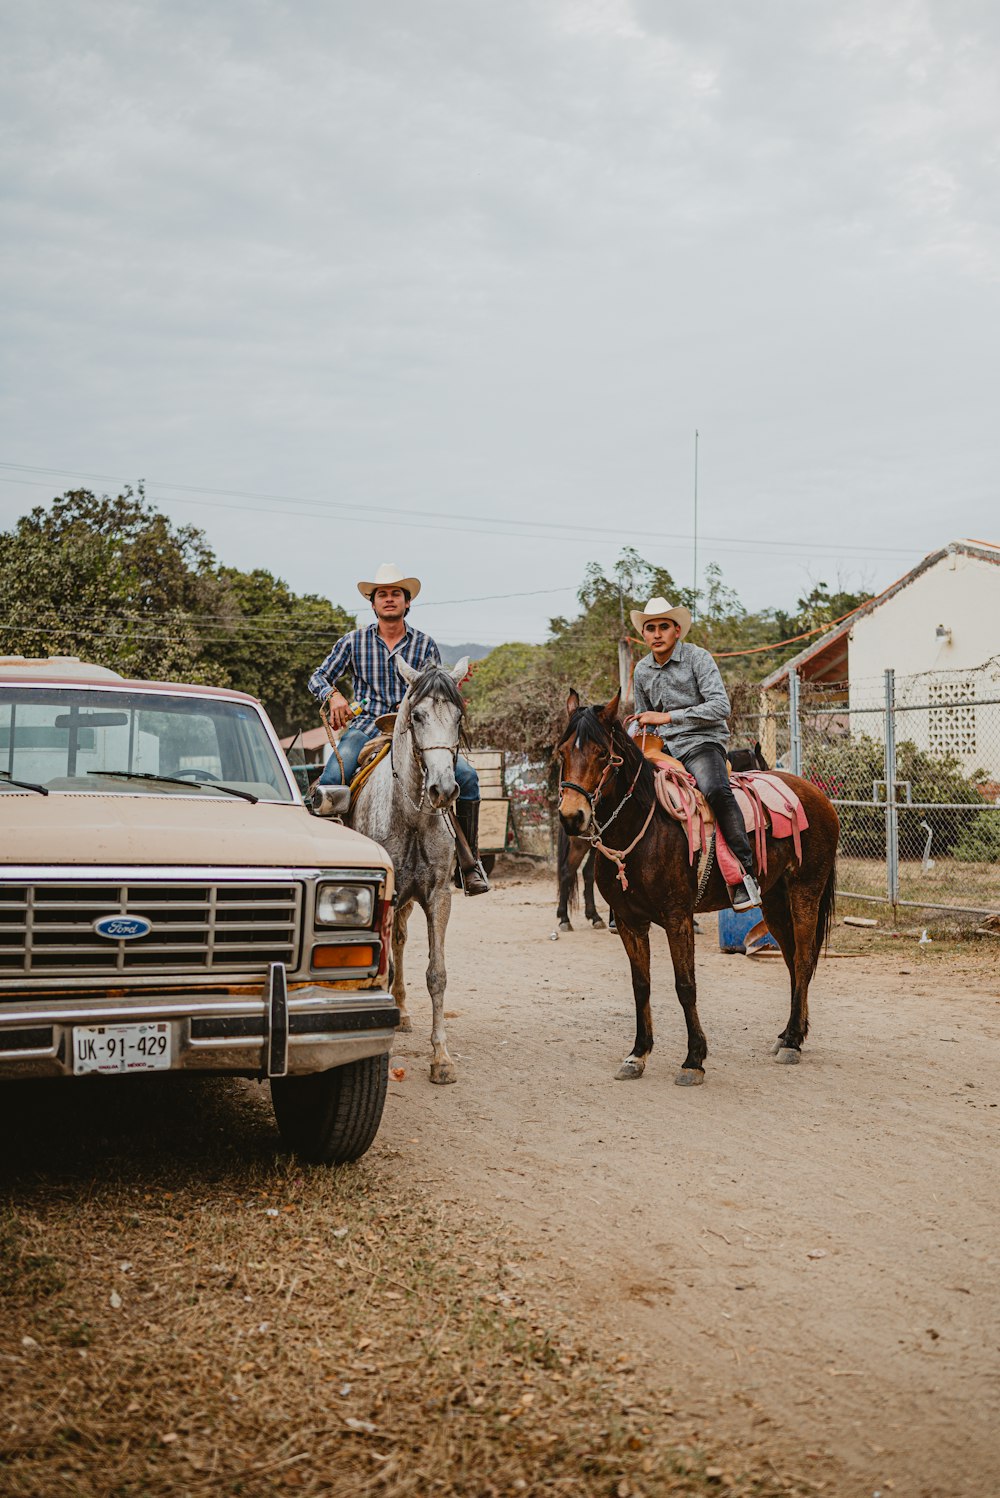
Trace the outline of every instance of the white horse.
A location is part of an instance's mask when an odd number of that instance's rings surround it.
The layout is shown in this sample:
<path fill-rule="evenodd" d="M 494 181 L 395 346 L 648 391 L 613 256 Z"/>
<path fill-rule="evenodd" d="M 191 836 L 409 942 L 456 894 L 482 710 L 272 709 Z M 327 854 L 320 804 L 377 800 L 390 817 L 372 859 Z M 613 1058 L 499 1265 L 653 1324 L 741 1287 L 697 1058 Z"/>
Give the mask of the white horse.
<path fill-rule="evenodd" d="M 407 1010 L 403 958 L 408 922 L 415 902 L 423 909 L 427 921 L 429 952 L 426 980 L 432 1003 L 432 1057 L 429 1079 L 436 1084 L 456 1083 L 458 1073 L 445 1045 L 444 998 L 446 985 L 445 938 L 450 911 L 456 855 L 455 838 L 445 814 L 458 798 L 455 768 L 465 707 L 456 685 L 469 672 L 466 658 L 449 671 L 433 665 L 418 671 L 400 658 L 396 665 L 408 687 L 395 719 L 390 754 L 377 765 L 347 819 L 350 825 L 383 846 L 391 856 L 395 870 L 397 904 L 393 924 L 392 949 L 394 971 L 391 990 L 401 1013 L 400 1030 L 410 1032 L 413 1026 Z"/>

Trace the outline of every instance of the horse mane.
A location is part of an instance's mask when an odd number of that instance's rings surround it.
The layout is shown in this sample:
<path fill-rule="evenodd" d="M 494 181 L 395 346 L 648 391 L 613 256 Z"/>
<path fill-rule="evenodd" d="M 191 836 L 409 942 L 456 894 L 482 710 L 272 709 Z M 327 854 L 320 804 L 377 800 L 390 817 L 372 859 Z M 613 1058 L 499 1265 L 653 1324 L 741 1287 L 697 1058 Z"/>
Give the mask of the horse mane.
<path fill-rule="evenodd" d="M 620 774 L 630 780 L 637 775 L 633 797 L 638 809 L 645 813 L 656 799 L 653 771 L 649 762 L 618 720 L 614 720 L 609 731 L 599 715 L 599 709 L 592 706 L 580 706 L 571 717 L 560 745 L 575 737 L 580 744 L 595 744 L 606 752 L 613 751 L 620 756 L 623 762 Z"/>
<path fill-rule="evenodd" d="M 425 666 L 416 680 L 410 687 L 408 693 L 411 705 L 417 705 L 429 696 L 443 694 L 465 715 L 465 703 L 450 672 L 432 663 Z"/>
<path fill-rule="evenodd" d="M 451 673 L 445 669 L 433 663 L 429 663 L 422 670 L 416 681 L 409 687 L 406 695 L 411 708 L 430 698 L 444 696 L 450 703 L 458 708 L 462 716 L 459 730 L 461 746 L 466 747 L 468 740 L 464 725 L 466 704 Z"/>

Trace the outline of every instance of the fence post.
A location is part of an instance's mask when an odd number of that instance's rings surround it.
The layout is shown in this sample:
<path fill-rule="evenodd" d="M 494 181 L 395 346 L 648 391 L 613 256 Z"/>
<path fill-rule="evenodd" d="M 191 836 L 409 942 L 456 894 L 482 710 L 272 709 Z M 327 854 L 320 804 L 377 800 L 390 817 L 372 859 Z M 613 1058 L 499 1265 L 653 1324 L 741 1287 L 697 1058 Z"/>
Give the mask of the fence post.
<path fill-rule="evenodd" d="M 885 820 L 886 830 L 886 860 L 887 898 L 893 910 L 893 921 L 898 919 L 899 883 L 898 813 L 896 790 L 895 694 L 894 670 L 888 667 L 884 673 L 885 704 L 884 771 L 886 802 Z"/>
<path fill-rule="evenodd" d="M 796 669 L 789 669 L 790 762 L 791 774 L 802 776 L 802 754 L 800 712 L 800 679 Z"/>

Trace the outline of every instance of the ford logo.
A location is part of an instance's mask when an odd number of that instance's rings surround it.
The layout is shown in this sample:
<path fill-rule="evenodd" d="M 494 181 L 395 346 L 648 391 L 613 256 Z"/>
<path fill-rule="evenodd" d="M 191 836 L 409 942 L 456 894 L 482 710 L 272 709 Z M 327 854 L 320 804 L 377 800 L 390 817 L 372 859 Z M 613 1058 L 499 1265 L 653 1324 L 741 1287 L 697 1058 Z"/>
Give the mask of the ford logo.
<path fill-rule="evenodd" d="M 110 915 L 94 920 L 94 930 L 100 936 L 110 940 L 130 940 L 147 936 L 152 929 L 152 922 L 140 916 L 122 915 Z"/>

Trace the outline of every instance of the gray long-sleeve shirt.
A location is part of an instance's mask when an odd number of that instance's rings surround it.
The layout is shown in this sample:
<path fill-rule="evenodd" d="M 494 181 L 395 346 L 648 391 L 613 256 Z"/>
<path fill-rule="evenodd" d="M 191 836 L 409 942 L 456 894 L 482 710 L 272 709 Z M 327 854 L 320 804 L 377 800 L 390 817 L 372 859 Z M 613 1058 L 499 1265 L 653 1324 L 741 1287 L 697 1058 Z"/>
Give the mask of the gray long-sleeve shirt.
<path fill-rule="evenodd" d="M 657 665 L 651 653 L 638 662 L 634 670 L 633 683 L 636 712 L 653 711 L 671 713 L 671 723 L 655 728 L 672 755 L 680 758 L 700 744 L 716 741 L 725 749 L 728 743 L 731 705 L 716 662 L 707 650 L 681 640 L 675 646 L 670 658 L 662 665 Z"/>

